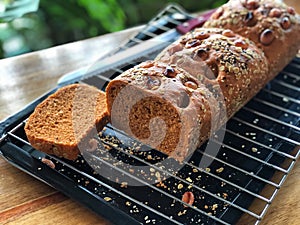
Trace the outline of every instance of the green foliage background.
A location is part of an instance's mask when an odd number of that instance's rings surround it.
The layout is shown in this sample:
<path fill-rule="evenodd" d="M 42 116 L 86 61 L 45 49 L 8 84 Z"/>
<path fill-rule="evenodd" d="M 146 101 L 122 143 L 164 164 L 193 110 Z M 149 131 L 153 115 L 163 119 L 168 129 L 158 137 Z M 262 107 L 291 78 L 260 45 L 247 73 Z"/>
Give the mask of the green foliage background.
<path fill-rule="evenodd" d="M 88 38 L 110 32 L 113 32 L 141 24 L 146 23 L 170 2 L 174 2 L 180 5 L 190 12 L 195 12 L 216 7 L 226 2 L 226 0 L 187 0 L 183 1 L 175 0 L 104 0 L 40 0 L 39 8 L 37 12 L 31 13 L 7 23 L 0 24 L 0 58 L 13 56 L 27 52 L 38 50 L 74 41 Z"/>

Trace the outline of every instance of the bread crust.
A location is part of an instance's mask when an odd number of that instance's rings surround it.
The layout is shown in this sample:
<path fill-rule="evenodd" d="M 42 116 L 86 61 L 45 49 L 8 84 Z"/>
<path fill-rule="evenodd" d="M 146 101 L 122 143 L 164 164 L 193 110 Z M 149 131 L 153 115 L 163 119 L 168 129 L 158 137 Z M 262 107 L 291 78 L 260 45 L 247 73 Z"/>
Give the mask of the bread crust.
<path fill-rule="evenodd" d="M 183 36 L 177 41 L 164 50 L 156 59 L 168 64 L 175 64 L 188 72 L 193 77 L 206 86 L 218 99 L 220 103 L 225 103 L 225 108 L 228 119 L 243 106 L 248 101 L 273 77 L 269 75 L 267 60 L 262 50 L 256 47 L 254 43 L 248 39 L 236 34 L 231 31 L 217 28 L 199 28 Z"/>
<path fill-rule="evenodd" d="M 293 8 L 288 6 L 281 1 L 275 0 L 231 0 L 219 8 L 203 26 L 207 28 L 214 27 L 228 29 L 230 29 L 234 32 L 250 39 L 260 48 L 264 51 L 269 63 L 270 72 L 272 75 L 276 75 L 293 59 L 300 47 L 300 42 L 299 38 L 300 30 L 300 17 Z"/>

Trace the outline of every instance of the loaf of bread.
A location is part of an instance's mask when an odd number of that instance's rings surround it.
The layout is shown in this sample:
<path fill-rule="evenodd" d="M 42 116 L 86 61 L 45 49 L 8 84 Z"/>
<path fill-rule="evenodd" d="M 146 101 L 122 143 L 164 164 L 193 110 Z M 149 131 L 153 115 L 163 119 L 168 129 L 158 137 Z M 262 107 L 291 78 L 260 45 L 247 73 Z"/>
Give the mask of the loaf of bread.
<path fill-rule="evenodd" d="M 127 71 L 109 83 L 107 89 L 107 103 L 111 118 L 112 125 L 124 131 L 132 136 L 181 161 L 208 138 L 212 131 L 216 131 L 234 113 L 260 90 L 269 79 L 268 74 L 268 64 L 263 52 L 247 39 L 227 30 L 213 28 L 209 29 L 199 28 L 181 38 L 162 52 L 155 61 L 143 63 Z M 166 127 L 164 133 L 162 127 Z"/>
<path fill-rule="evenodd" d="M 260 48 L 262 48 L 269 62 L 270 69 L 270 73 L 274 75 L 280 72 L 292 59 L 296 55 L 298 50 L 300 47 L 300 16 L 296 14 L 294 8 L 288 6 L 280 0 L 231 0 L 226 4 L 225 4 L 218 9 L 203 26 L 208 28 L 213 27 L 228 29 L 230 29 L 234 32 L 250 39 Z"/>
<path fill-rule="evenodd" d="M 206 140 L 215 131 L 254 96 L 264 86 L 278 74 L 296 54 L 300 44 L 299 27 L 299 20 L 293 9 L 282 4 L 267 0 L 233 0 L 219 9 L 205 25 L 205 28 L 199 28 L 185 35 L 165 49 L 153 62 L 143 63 L 122 74 L 109 83 L 106 90 L 108 111 L 113 125 L 145 143 L 181 161 L 185 158 Z"/>
<path fill-rule="evenodd" d="M 92 86 L 81 84 L 73 84 L 62 88 L 50 96 L 37 106 L 34 111 L 30 116 L 25 126 L 25 131 L 28 139 L 32 146 L 37 149 L 49 154 L 53 154 L 68 159 L 73 160 L 77 158 L 81 148 L 89 149 L 89 140 L 91 139 L 92 129 L 101 130 L 108 121 L 108 117 L 107 110 L 105 93 Z"/>

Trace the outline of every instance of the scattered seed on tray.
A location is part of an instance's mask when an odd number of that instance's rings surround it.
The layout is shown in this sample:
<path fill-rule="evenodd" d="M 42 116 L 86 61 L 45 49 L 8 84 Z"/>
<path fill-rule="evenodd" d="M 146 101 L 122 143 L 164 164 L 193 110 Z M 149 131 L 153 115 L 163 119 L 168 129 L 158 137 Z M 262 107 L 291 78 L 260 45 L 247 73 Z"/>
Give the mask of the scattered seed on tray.
<path fill-rule="evenodd" d="M 182 197 L 182 201 L 190 205 L 193 205 L 194 201 L 194 196 L 193 192 L 185 192 Z M 185 204 L 184 207 L 187 207 Z"/>
<path fill-rule="evenodd" d="M 104 197 L 104 199 L 107 203 L 108 202 L 112 201 L 112 198 L 108 197 Z"/>
<path fill-rule="evenodd" d="M 252 152 L 256 153 L 258 150 L 256 147 L 252 147 L 251 151 L 252 149 Z"/>
<path fill-rule="evenodd" d="M 216 169 L 217 174 L 218 173 L 222 173 L 224 169 L 224 167 L 219 167 L 221 168 Z"/>
<path fill-rule="evenodd" d="M 55 169 L 55 165 L 51 160 L 44 158 L 42 158 L 41 161 L 48 166 L 53 169 Z"/>

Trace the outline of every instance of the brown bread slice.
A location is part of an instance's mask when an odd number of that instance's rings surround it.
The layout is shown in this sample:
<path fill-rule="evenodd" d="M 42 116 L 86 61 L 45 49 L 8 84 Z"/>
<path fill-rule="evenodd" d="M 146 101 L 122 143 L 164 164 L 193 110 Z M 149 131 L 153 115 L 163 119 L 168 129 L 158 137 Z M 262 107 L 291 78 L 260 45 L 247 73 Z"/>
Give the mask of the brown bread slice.
<path fill-rule="evenodd" d="M 86 150 L 89 146 L 89 141 L 92 136 L 96 134 L 97 130 L 101 129 L 108 123 L 108 118 L 105 93 L 92 86 L 81 84 L 72 84 L 59 89 L 58 91 L 51 95 L 36 107 L 35 111 L 31 114 L 25 126 L 25 131 L 28 139 L 33 147 L 48 154 L 52 154 L 72 160 L 76 159 L 81 150 Z"/>

